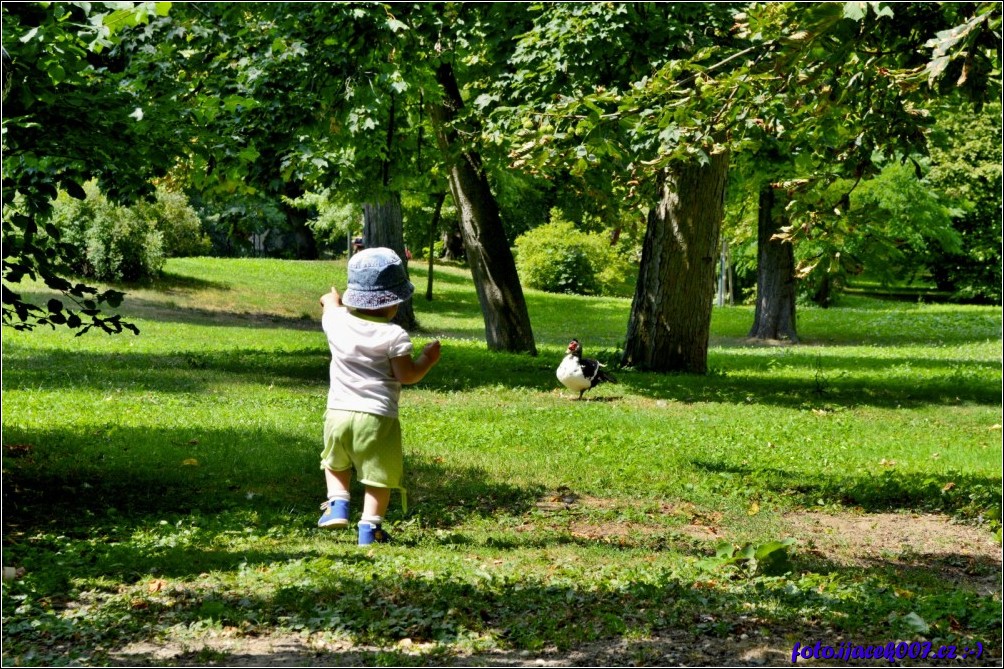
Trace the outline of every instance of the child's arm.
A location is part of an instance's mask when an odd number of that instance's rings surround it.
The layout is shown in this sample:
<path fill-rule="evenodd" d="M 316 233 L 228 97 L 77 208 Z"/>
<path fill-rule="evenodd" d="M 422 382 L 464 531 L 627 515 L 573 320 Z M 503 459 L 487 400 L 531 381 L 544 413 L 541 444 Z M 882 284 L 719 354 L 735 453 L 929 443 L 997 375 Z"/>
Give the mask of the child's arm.
<path fill-rule="evenodd" d="M 405 385 L 409 385 L 419 382 L 440 359 L 441 349 L 440 341 L 436 340 L 426 345 L 418 358 L 413 360 L 411 356 L 407 355 L 391 358 L 392 371 L 396 380 Z"/>
<path fill-rule="evenodd" d="M 320 298 L 320 303 L 323 309 L 327 309 L 329 307 L 340 307 L 341 305 L 340 295 L 334 286 L 332 287 L 330 292 L 322 295 Z"/>

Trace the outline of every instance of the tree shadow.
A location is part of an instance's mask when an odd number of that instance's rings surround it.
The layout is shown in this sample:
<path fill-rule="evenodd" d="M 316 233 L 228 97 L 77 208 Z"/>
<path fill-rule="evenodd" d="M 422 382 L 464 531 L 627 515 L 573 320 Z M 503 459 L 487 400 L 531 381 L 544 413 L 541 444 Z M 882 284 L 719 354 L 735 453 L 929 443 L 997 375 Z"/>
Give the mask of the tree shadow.
<path fill-rule="evenodd" d="M 326 348 L 279 351 L 247 348 L 161 353 L 74 351 L 66 350 L 32 350 L 5 353 L 6 371 L 3 384 L 5 390 L 29 388 L 93 388 L 105 391 L 111 388 L 134 388 L 162 392 L 199 392 L 220 382 L 221 375 L 244 381 L 255 381 L 268 385 L 311 388 L 327 385 L 330 356 Z"/>
<path fill-rule="evenodd" d="M 539 648 L 541 639 L 556 639 L 562 652 L 599 639 L 615 639 L 636 628 L 657 634 L 684 629 L 693 637 L 717 643 L 760 628 L 818 636 L 818 624 L 853 633 L 863 619 L 877 639 L 897 634 L 889 613 L 901 612 L 902 600 L 886 590 L 858 588 L 853 596 L 823 588 L 783 587 L 769 581 L 749 581 L 738 597 L 734 573 L 718 570 L 683 577 L 678 570 L 654 570 L 643 578 L 572 581 L 531 574 L 496 575 L 447 566 L 388 570 L 381 556 L 354 547 L 352 532 L 330 533 L 330 549 L 287 547 L 297 535 L 268 535 L 271 528 L 313 532 L 323 488 L 314 442 L 280 430 L 243 433 L 228 430 L 208 431 L 195 446 L 185 429 L 120 428 L 94 445 L 94 435 L 54 429 L 17 435 L 35 446 L 4 464 L 4 559 L 30 558 L 28 576 L 11 584 L 9 593 L 49 593 L 49 612 L 10 615 L 4 641 L 19 647 L 34 643 L 30 625 L 18 626 L 28 614 L 43 630 L 79 582 L 108 579 L 112 585 L 151 583 L 129 596 L 129 625 L 110 625 L 108 615 L 121 616 L 121 609 L 77 617 L 65 635 L 47 638 L 47 652 L 84 652 L 92 643 L 107 649 L 150 638 L 166 624 L 239 627 L 252 619 L 256 630 L 293 627 L 305 633 L 331 632 L 385 647 L 404 639 L 456 643 L 471 633 L 490 635 L 505 649 Z M 607 543 L 558 531 L 520 537 L 508 529 L 477 540 L 455 529 L 471 521 L 531 513 L 544 488 L 496 480 L 482 469 L 454 467 L 433 457 L 413 456 L 406 462 L 410 490 L 421 510 L 422 530 L 413 544 L 405 531 L 402 545 L 490 550 L 504 560 L 526 551 L 568 546 L 588 550 Z M 844 501 L 872 510 L 925 507 L 925 498 L 945 482 L 943 477 L 892 477 L 890 484 L 861 477 L 796 475 L 782 470 L 755 470 L 696 460 L 695 465 L 709 475 L 763 476 L 759 486 L 805 497 L 848 495 Z M 979 629 L 996 602 L 963 592 L 944 576 L 946 565 L 937 556 L 915 555 L 904 572 L 901 562 L 878 558 L 865 565 L 846 566 L 816 555 L 795 555 L 795 567 L 803 572 L 843 575 L 846 582 L 894 577 L 920 600 L 935 597 L 956 602 L 953 615 L 963 630 Z M 636 553 L 671 551 L 693 559 L 712 556 L 712 547 L 683 540 L 668 529 L 657 537 L 631 538 L 620 548 Z M 200 584 L 201 574 L 222 572 L 228 575 L 295 568 L 295 577 L 271 580 L 275 588 L 247 589 Z M 748 601 L 772 601 L 773 611 L 813 611 L 813 621 L 781 617 L 750 620 Z M 161 445 L 161 450 L 138 458 L 118 451 L 138 441 Z M 991 477 L 952 477 L 960 490 L 977 485 L 1000 488 Z M 198 451 L 199 467 L 177 466 L 191 451 Z M 273 468 L 257 454 L 282 454 Z M 215 460 L 212 452 L 226 443 L 234 449 Z M 250 548 L 226 545 L 228 536 Z M 987 571 L 993 566 L 984 560 L 975 567 Z M 396 513 L 391 522 L 408 522 Z"/>
<path fill-rule="evenodd" d="M 378 648 L 400 648 L 399 641 L 455 643 L 472 634 L 489 634 L 501 651 L 533 649 L 540 655 L 543 639 L 553 644 L 552 655 L 568 654 L 599 640 L 623 640 L 605 659 L 633 659 L 625 664 L 664 665 L 668 652 L 654 652 L 644 661 L 630 641 L 649 643 L 660 636 L 678 637 L 677 652 L 697 653 L 713 644 L 712 657 L 719 657 L 723 648 L 734 649 L 738 637 L 763 630 L 780 639 L 815 639 L 822 624 L 837 634 L 856 634 L 855 643 L 883 643 L 892 638 L 914 638 L 910 629 L 898 621 L 914 607 L 886 588 L 857 588 L 851 597 L 842 588 L 799 587 L 797 578 L 780 583 L 745 579 L 725 569 L 708 572 L 698 588 L 689 580 L 667 570 L 643 579 L 620 579 L 615 582 L 574 582 L 536 577 L 481 577 L 436 570 L 385 572 L 377 579 L 369 567 L 377 559 L 369 554 L 350 556 L 324 556 L 304 561 L 305 576 L 288 582 L 271 593 L 193 592 L 167 590 L 173 600 L 169 607 L 150 595 L 132 613 L 135 622 L 114 639 L 101 639 L 105 648 L 154 637 L 151 632 L 169 611 L 173 624 L 207 622 L 223 627 L 240 627 L 252 615 L 256 629 L 292 627 L 302 633 L 330 633 Z M 922 556 L 914 562 L 918 572 L 896 575 L 901 565 L 880 561 L 873 565 L 853 567 L 795 558 L 800 571 L 830 575 L 829 583 L 872 582 L 891 577 L 919 601 L 955 602 L 926 621 L 947 633 L 981 635 L 991 658 L 999 651 L 992 645 L 1000 634 L 982 626 L 996 614 L 999 623 L 999 603 L 958 589 L 937 576 L 941 565 Z M 325 652 L 328 661 L 368 660 L 378 664 L 432 664 L 440 667 L 444 657 L 421 658 L 391 650 L 366 650 Z M 98 619 L 90 616 L 76 621 L 75 630 L 85 643 L 100 637 Z M 768 602 L 772 616 L 757 615 L 750 602 Z M 631 630 L 646 630 L 646 639 L 634 639 Z M 142 664 L 143 654 L 127 656 L 132 664 Z M 236 655 L 219 658 L 226 664 L 235 663 Z M 688 654 L 686 665 L 700 658 Z M 812 611 L 808 620 L 801 612 Z"/>
<path fill-rule="evenodd" d="M 828 356 L 821 361 L 809 354 L 767 360 L 737 352 L 712 354 L 712 373 L 706 376 L 649 373 L 630 370 L 615 370 L 620 385 L 606 386 L 653 399 L 689 403 L 757 404 L 795 408 L 824 405 L 834 407 L 874 406 L 891 408 L 972 403 L 994 406 L 1000 403 L 1000 371 L 992 363 L 955 360 L 876 359 L 845 354 Z M 284 352 L 251 348 L 163 353 L 111 352 L 24 349 L 5 351 L 4 389 L 129 387 L 168 392 L 196 392 L 219 383 L 222 374 L 235 380 L 258 382 L 268 385 L 316 387 L 328 383 L 329 354 L 319 334 L 317 347 Z M 442 394 L 495 386 L 544 393 L 563 389 L 554 375 L 562 356 L 554 349 L 536 357 L 491 352 L 468 346 L 450 346 L 447 341 L 441 361 L 417 387 Z M 786 368 L 777 375 L 769 374 L 773 363 Z M 595 401 L 615 402 L 606 395 L 589 397 Z M 931 371 L 914 374 L 910 369 Z"/>
<path fill-rule="evenodd" d="M 916 511 L 942 511 L 953 512 L 964 509 L 994 513 L 1000 518 L 1002 488 L 1000 478 L 959 472 L 935 473 L 906 473 L 888 469 L 880 472 L 863 474 L 813 473 L 802 470 L 796 472 L 773 468 L 740 466 L 704 460 L 694 459 L 692 465 L 710 476 L 720 477 L 724 486 L 733 486 L 736 480 L 755 481 L 757 488 L 810 508 L 815 507 L 819 500 L 848 507 L 856 507 L 866 512 L 898 511 L 905 509 Z"/>
<path fill-rule="evenodd" d="M 955 553 L 908 553 L 895 557 L 886 557 L 879 555 L 856 556 L 853 563 L 837 561 L 817 550 L 811 549 L 798 549 L 793 561 L 796 568 L 805 572 L 855 577 L 863 571 L 895 578 L 902 583 L 922 583 L 943 582 L 947 588 L 963 589 L 987 598 L 1001 592 L 1001 559 L 982 555 L 962 555 Z"/>
<path fill-rule="evenodd" d="M 177 274 L 170 272 L 163 272 L 157 279 L 146 284 L 142 284 L 142 287 L 155 288 L 159 291 L 170 294 L 205 290 L 232 291 L 232 285 L 225 282 L 214 281 L 187 275 Z M 137 286 L 125 284 L 113 287 L 126 291 Z"/>
<path fill-rule="evenodd" d="M 295 317 L 263 312 L 236 312 L 205 309 L 178 305 L 170 297 L 196 290 L 200 283 L 205 283 L 207 287 L 229 290 L 225 285 L 193 279 L 190 288 L 183 281 L 178 284 L 184 288 L 162 290 L 165 299 L 143 298 L 128 294 L 120 308 L 104 308 L 105 313 L 118 313 L 126 320 L 142 319 L 168 323 L 177 323 L 213 327 L 241 327 L 257 329 L 321 330 L 318 311 L 316 315 Z M 34 292 L 23 293 L 24 299 L 35 304 L 45 304 L 48 299 L 58 295 L 54 292 Z"/>
<path fill-rule="evenodd" d="M 87 537 L 97 528 L 117 527 L 128 531 L 190 517 L 226 514 L 238 528 L 247 521 L 241 514 L 255 514 L 255 526 L 277 523 L 305 530 L 314 529 L 325 488 L 319 465 L 321 424 L 319 420 L 317 441 L 277 430 L 200 429 L 197 433 L 181 428 L 134 428 L 113 426 L 95 431 L 60 429 L 16 431 L 5 434 L 5 465 L 3 491 L 5 535 L 55 527 L 68 536 Z M 519 515 L 528 512 L 545 490 L 540 486 L 521 486 L 497 480 L 480 468 L 455 467 L 435 458 L 406 453 L 405 468 L 412 512 L 417 509 L 429 527 L 446 528 L 502 513 Z M 387 518 L 395 523 L 407 519 L 399 504 L 394 503 Z M 354 513 L 362 498 L 362 485 L 353 480 Z M 64 517 L 74 517 L 73 525 L 63 528 Z M 271 462 L 262 454 L 283 454 Z"/>

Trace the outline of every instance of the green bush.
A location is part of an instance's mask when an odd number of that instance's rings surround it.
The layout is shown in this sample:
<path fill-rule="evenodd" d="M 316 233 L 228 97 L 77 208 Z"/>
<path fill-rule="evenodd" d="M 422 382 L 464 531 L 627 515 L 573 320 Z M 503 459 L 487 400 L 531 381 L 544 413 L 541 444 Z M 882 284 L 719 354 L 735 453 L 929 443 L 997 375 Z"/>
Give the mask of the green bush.
<path fill-rule="evenodd" d="M 136 205 L 135 210 L 141 218 L 152 221 L 154 226 L 162 235 L 163 250 L 165 257 L 187 257 L 208 255 L 212 249 L 209 237 L 203 232 L 200 218 L 184 194 L 157 187 L 155 202 L 143 202 Z"/>
<path fill-rule="evenodd" d="M 78 201 L 61 192 L 55 201 L 52 221 L 60 230 L 70 271 L 79 275 L 106 281 L 135 281 L 156 276 L 162 268 L 165 260 L 162 234 L 156 227 L 156 218 L 145 215 L 152 205 L 142 205 L 127 207 L 116 205 L 103 196 L 92 182 L 85 185 L 86 198 Z"/>
<path fill-rule="evenodd" d="M 521 235 L 515 240 L 517 267 L 522 280 L 530 287 L 552 292 L 591 295 L 630 295 L 636 271 L 628 255 L 622 248 L 611 245 L 606 234 L 582 232 L 564 218 L 560 210 L 552 209 L 550 222 Z"/>

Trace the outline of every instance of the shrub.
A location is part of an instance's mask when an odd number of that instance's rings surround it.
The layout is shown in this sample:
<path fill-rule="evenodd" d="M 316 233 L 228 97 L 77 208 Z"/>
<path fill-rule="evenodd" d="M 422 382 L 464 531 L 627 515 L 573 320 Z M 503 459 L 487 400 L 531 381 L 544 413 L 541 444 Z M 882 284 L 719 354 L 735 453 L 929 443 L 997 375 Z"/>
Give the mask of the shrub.
<path fill-rule="evenodd" d="M 626 253 L 619 247 L 611 246 L 606 235 L 601 233 L 586 233 L 576 229 L 574 224 L 564 219 L 561 210 L 552 209 L 550 222 L 527 232 L 516 239 L 516 262 L 521 278 L 528 286 L 550 292 L 584 294 L 629 295 L 636 271 Z"/>
<path fill-rule="evenodd" d="M 99 192 L 93 182 L 85 185 L 86 200 L 76 200 L 61 192 L 55 201 L 52 221 L 60 230 L 66 253 L 66 262 L 73 273 L 105 281 L 135 281 L 156 276 L 164 265 L 163 236 L 156 228 L 155 219 L 141 215 L 142 205 L 132 208 L 115 205 Z"/>
<path fill-rule="evenodd" d="M 200 218 L 184 194 L 157 187 L 155 202 L 143 202 L 136 205 L 135 209 L 138 215 L 153 222 L 154 228 L 160 232 L 162 236 L 163 250 L 165 257 L 183 257 L 208 255 L 211 249 L 210 238 L 203 232 Z"/>

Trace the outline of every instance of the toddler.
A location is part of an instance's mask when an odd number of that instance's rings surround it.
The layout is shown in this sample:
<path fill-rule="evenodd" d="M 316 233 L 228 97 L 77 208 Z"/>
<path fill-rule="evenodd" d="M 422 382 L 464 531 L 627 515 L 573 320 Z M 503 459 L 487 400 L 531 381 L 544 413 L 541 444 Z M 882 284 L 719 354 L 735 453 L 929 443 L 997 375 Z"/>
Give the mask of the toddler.
<path fill-rule="evenodd" d="M 371 248 L 358 252 L 348 262 L 348 284 L 343 296 L 334 287 L 319 299 L 323 308 L 322 325 L 332 355 L 321 467 L 324 471 L 328 500 L 321 506 L 323 513 L 318 522 L 318 527 L 337 528 L 348 526 L 351 475 L 353 468 L 365 491 L 361 520 L 358 525 L 358 545 L 387 541 L 388 537 L 381 524 L 388 505 L 392 487 L 402 489 L 403 458 L 398 406 L 401 385 L 419 382 L 440 359 L 440 342 L 427 344 L 418 358 L 412 359 L 412 343 L 405 329 L 390 322 L 403 302 L 411 297 L 415 287 L 407 280 L 403 265 L 396 253 L 386 248 Z"/>

